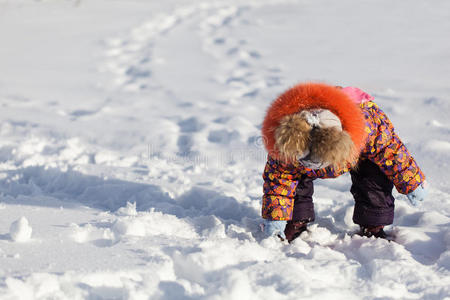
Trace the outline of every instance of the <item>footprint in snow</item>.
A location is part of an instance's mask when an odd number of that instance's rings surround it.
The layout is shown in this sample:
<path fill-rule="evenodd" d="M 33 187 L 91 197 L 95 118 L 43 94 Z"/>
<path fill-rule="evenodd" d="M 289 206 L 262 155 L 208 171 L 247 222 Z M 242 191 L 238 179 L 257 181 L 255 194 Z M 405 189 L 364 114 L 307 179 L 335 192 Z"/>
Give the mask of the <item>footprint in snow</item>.
<path fill-rule="evenodd" d="M 221 130 L 215 130 L 210 132 L 208 136 L 208 140 L 213 143 L 222 144 L 228 144 L 233 141 L 239 138 L 239 132 L 235 131 L 236 130 L 230 131 L 223 129 Z"/>
<path fill-rule="evenodd" d="M 197 132 L 201 130 L 204 126 L 196 117 L 190 117 L 192 118 L 185 119 L 178 122 L 178 126 L 180 127 L 181 132 L 186 133 Z"/>

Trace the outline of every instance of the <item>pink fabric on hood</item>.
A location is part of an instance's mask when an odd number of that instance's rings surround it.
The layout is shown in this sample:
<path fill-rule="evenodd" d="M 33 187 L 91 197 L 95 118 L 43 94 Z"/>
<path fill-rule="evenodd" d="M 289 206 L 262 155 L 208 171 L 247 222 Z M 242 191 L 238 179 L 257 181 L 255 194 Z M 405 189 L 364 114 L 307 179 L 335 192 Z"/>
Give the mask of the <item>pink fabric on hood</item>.
<path fill-rule="evenodd" d="M 363 103 L 368 101 L 372 101 L 374 98 L 374 97 L 365 92 L 358 88 L 354 87 L 346 87 L 341 89 L 346 95 L 356 103 L 358 104 Z"/>

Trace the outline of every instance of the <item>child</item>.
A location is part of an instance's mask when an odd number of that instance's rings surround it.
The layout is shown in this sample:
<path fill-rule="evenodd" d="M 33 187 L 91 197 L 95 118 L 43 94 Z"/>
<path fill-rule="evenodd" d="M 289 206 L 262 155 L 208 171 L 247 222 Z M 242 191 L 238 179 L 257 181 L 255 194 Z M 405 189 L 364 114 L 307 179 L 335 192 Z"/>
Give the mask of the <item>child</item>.
<path fill-rule="evenodd" d="M 314 221 L 315 216 L 312 197 L 314 189 L 313 182 L 316 178 L 333 178 L 349 171 L 352 179 L 351 192 L 355 201 L 353 221 L 360 226 L 362 235 L 386 238 L 383 226 L 392 224 L 394 216 L 394 198 L 392 194 L 393 185 L 400 193 L 405 194 L 413 205 L 424 200 L 427 192 L 424 188 L 425 176 L 396 133 L 392 124 L 382 110 L 372 101 L 373 97 L 357 88 L 351 87 L 344 88 L 314 83 L 298 84 L 284 93 L 270 105 L 264 120 L 262 130 L 269 156 L 263 175 L 264 181 L 264 194 L 262 204 L 263 230 L 268 236 L 276 235 L 291 242 L 305 230 L 307 223 Z"/>

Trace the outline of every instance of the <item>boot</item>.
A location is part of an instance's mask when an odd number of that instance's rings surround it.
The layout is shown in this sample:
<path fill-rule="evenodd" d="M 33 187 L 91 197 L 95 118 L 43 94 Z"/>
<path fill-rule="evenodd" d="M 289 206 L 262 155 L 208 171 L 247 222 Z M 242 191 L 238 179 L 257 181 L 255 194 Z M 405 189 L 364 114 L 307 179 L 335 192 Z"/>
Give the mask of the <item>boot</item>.
<path fill-rule="evenodd" d="M 383 229 L 385 227 L 382 225 L 378 226 L 370 226 L 366 227 L 364 226 L 360 226 L 360 231 L 359 235 L 369 237 L 369 238 L 373 236 L 377 238 L 381 238 L 386 239 L 388 238 L 388 236 Z"/>
<path fill-rule="evenodd" d="M 290 243 L 299 236 L 303 232 L 307 229 L 307 222 L 303 221 L 288 221 L 284 232 L 287 240 Z"/>

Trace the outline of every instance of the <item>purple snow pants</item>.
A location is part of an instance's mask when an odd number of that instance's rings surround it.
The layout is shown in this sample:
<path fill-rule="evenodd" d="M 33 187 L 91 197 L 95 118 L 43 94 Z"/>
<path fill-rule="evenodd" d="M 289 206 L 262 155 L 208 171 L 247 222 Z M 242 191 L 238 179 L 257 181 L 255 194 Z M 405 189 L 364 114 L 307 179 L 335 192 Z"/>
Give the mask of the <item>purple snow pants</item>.
<path fill-rule="evenodd" d="M 379 168 L 378 166 L 368 160 L 361 160 L 356 170 L 351 171 L 352 186 L 350 190 L 355 200 L 355 205 L 353 217 L 353 221 L 357 224 L 368 227 L 392 224 L 394 216 L 394 198 L 392 195 L 393 184 Z M 315 220 L 314 206 L 312 196 L 314 192 L 313 180 L 305 176 L 298 183 L 294 200 L 293 221 L 311 222 Z"/>

